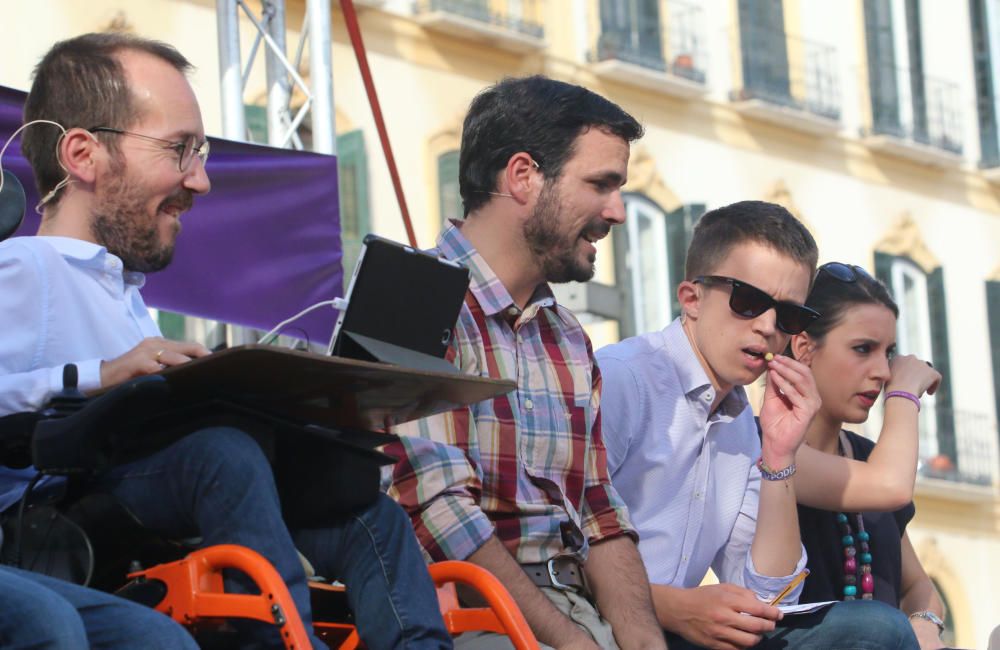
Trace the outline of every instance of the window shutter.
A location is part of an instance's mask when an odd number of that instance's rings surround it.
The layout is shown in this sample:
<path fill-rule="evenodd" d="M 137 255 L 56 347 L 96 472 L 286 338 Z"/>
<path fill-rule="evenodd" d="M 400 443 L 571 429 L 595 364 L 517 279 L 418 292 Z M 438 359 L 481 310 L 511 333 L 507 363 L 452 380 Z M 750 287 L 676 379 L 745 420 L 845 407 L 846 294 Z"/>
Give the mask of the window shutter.
<path fill-rule="evenodd" d="M 956 443 L 955 420 L 953 409 L 948 336 L 947 309 L 944 286 L 943 268 L 939 267 L 927 275 L 928 307 L 931 323 L 931 344 L 935 367 L 942 373 L 944 380 L 935 395 L 938 429 L 938 442 L 940 452 L 952 459 L 957 467 L 959 462 Z"/>
<path fill-rule="evenodd" d="M 629 235 L 625 227 L 621 226 L 612 230 L 612 240 L 614 251 L 616 284 L 624 297 L 624 306 L 619 322 L 619 332 L 622 339 L 636 335 L 636 327 L 634 297 L 632 289 L 632 272 L 629 266 Z"/>
<path fill-rule="evenodd" d="M 187 340 L 186 331 L 186 317 L 182 314 L 162 310 L 158 310 L 157 315 L 157 323 L 164 338 L 176 341 L 183 341 Z"/>
<path fill-rule="evenodd" d="M 459 151 L 449 151 L 438 157 L 438 178 L 439 212 L 441 218 L 442 226 L 446 226 L 449 219 L 463 219 L 464 211 L 459 185 Z"/>
<path fill-rule="evenodd" d="M 891 0 L 865 0 L 864 5 L 867 58 L 874 132 L 887 134 L 903 137 L 899 116 L 899 100 L 896 79 L 897 74 L 894 48 Z"/>
<path fill-rule="evenodd" d="M 705 210 L 705 204 L 687 204 L 668 214 L 666 222 L 668 259 L 670 264 L 670 274 L 671 290 L 670 297 L 672 318 L 677 318 L 680 314 L 680 307 L 677 296 L 676 288 L 685 278 L 686 254 L 695 222 Z"/>
<path fill-rule="evenodd" d="M 995 407 L 995 417 L 1000 420 L 1000 281 L 987 281 L 986 285 L 988 318 L 993 375 Z"/>
<path fill-rule="evenodd" d="M 887 287 L 894 300 L 899 299 L 894 294 L 891 279 L 891 271 L 893 260 L 895 256 L 876 251 L 875 254 L 875 277 Z"/>
<path fill-rule="evenodd" d="M 910 68 L 910 83 L 913 108 L 913 139 L 919 142 L 929 143 L 927 100 L 924 75 L 920 12 L 919 0 L 905 0 L 905 10 Z"/>
<path fill-rule="evenodd" d="M 340 212 L 341 238 L 343 253 L 342 263 L 345 275 L 349 274 L 353 268 L 359 254 L 363 238 L 371 230 L 369 216 L 368 193 L 367 160 L 363 132 L 358 129 L 337 136 L 338 187 Z"/>
<path fill-rule="evenodd" d="M 757 97 L 770 102 L 787 105 L 791 104 L 787 48 L 785 35 L 782 0 L 740 0 L 738 5 L 744 90 L 752 97 Z"/>
<path fill-rule="evenodd" d="M 989 29 L 985 4 L 985 0 L 970 0 L 970 12 L 974 71 L 981 154 L 981 167 L 994 167 L 1000 165 L 1000 145 L 998 141 L 997 118 L 994 101 L 995 90 L 993 86 Z"/>

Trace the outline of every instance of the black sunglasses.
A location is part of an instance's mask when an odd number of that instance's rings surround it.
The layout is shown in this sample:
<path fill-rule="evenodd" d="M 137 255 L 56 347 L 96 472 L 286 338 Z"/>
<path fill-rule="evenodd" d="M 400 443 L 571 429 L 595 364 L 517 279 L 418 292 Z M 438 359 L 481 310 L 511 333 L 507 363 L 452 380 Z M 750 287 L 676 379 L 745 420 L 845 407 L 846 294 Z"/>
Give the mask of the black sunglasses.
<path fill-rule="evenodd" d="M 749 284 L 736 279 L 724 276 L 709 275 L 695 277 L 694 282 L 709 285 L 727 284 L 731 286 L 729 305 L 732 311 L 738 315 L 747 318 L 755 318 L 773 307 L 776 313 L 776 325 L 782 331 L 791 335 L 800 333 L 821 316 L 818 312 L 802 304 L 786 301 L 778 301 L 765 292 Z"/>
<path fill-rule="evenodd" d="M 861 277 L 874 281 L 874 278 L 863 268 L 856 265 L 837 262 L 831 262 L 821 265 L 817 272 L 817 278 L 820 273 L 825 272 L 834 278 L 842 282 L 849 283 L 857 282 L 858 278 Z"/>

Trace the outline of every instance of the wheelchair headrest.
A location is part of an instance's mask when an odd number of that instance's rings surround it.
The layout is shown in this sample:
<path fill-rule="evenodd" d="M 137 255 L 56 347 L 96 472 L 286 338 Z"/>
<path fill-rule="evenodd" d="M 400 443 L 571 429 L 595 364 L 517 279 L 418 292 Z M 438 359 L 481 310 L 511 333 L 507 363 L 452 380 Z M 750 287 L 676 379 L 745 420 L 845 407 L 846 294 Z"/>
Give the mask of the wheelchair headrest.
<path fill-rule="evenodd" d="M 0 192 L 0 242 L 12 235 L 19 227 L 24 217 L 26 205 L 26 196 L 22 185 L 16 176 L 8 170 L 2 170 L 3 183 Z"/>

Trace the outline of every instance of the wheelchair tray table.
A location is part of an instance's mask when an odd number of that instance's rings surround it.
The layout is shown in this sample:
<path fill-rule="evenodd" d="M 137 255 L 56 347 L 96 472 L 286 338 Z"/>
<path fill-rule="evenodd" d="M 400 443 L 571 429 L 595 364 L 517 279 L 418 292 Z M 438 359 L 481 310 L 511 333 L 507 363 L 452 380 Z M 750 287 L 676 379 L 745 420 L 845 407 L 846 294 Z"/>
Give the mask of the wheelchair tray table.
<path fill-rule="evenodd" d="M 441 373 L 259 345 L 246 345 L 223 350 L 178 366 L 167 368 L 161 373 L 170 386 L 174 399 L 198 401 L 208 399 L 222 399 L 291 420 L 329 427 L 350 427 L 358 429 L 379 429 L 482 401 L 515 389 L 514 381 L 451 373 Z"/>

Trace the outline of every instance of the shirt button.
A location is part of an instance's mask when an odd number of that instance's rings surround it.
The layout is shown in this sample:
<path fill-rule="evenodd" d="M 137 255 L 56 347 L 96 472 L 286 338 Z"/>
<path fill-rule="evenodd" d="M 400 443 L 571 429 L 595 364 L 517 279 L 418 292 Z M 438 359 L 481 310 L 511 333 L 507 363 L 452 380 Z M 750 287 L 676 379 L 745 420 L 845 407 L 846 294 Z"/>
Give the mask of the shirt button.
<path fill-rule="evenodd" d="M 530 398 L 525 400 L 525 408 L 529 410 L 533 409 L 533 402 Z"/>
<path fill-rule="evenodd" d="M 709 393 L 705 393 L 703 397 L 704 401 L 708 402 L 712 402 L 713 396 Z"/>
<path fill-rule="evenodd" d="M 519 311 L 516 307 L 512 307 L 508 308 L 507 313 L 512 316 L 514 316 L 518 315 Z"/>

